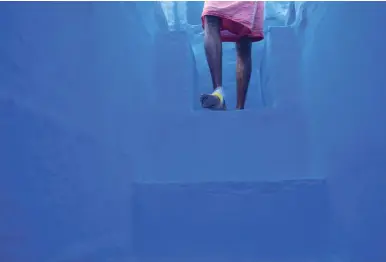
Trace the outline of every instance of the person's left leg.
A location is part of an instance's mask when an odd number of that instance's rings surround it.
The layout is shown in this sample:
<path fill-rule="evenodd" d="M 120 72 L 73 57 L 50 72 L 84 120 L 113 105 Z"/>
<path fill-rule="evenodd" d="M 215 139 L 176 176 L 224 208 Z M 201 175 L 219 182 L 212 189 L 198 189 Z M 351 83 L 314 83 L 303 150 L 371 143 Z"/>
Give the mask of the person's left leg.
<path fill-rule="evenodd" d="M 246 37 L 242 37 L 236 44 L 237 55 L 236 70 L 237 94 L 237 103 L 236 108 L 241 110 L 244 109 L 250 79 L 251 75 L 252 65 L 251 51 L 252 43 L 251 39 Z"/>

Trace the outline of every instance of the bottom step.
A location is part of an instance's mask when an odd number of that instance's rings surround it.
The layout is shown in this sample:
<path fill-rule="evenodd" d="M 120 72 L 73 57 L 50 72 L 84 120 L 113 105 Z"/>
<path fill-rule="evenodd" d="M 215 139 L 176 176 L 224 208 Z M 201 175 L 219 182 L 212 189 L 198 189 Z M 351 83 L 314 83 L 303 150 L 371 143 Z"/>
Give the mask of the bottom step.
<path fill-rule="evenodd" d="M 212 261 L 256 261 L 262 259 L 290 261 L 290 258 L 303 259 L 311 257 L 319 257 L 328 251 L 329 211 L 325 180 L 302 180 L 270 182 L 225 182 L 184 184 L 180 183 L 141 183 L 135 184 L 135 190 L 133 207 L 134 249 L 135 254 L 142 261 L 153 261 L 156 257 L 158 261 L 177 261 L 180 257 L 184 261 L 208 261 L 200 258 L 206 258 Z M 219 258 L 230 258 L 225 260 Z"/>
<path fill-rule="evenodd" d="M 172 259 L 168 258 L 150 258 L 145 259 L 139 258 L 130 258 L 125 260 L 113 261 L 114 262 L 347 262 L 347 260 L 341 260 L 340 258 L 333 256 L 323 256 L 325 257 L 313 258 L 305 258 L 300 260 L 298 259 L 293 259 L 271 260 L 265 260 L 252 258 L 248 259 L 238 258 L 237 257 L 233 258 L 225 257 L 227 258 L 219 257 L 195 258 L 176 258 Z"/>

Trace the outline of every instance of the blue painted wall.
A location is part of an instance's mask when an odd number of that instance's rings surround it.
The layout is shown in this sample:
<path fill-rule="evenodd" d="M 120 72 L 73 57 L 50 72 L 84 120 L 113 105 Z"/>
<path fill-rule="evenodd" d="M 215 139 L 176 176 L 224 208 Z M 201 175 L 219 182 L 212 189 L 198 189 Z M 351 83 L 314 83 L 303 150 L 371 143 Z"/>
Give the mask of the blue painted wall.
<path fill-rule="evenodd" d="M 385 24 L 386 3 L 317 3 L 309 6 L 304 30 L 302 34 L 304 46 L 303 51 L 302 81 L 307 110 L 311 125 L 311 146 L 313 158 L 312 163 L 312 172 L 326 175 L 334 220 L 336 224 L 335 233 L 339 243 L 344 246 L 351 261 L 385 261 L 386 257 L 384 246 L 386 234 L 386 194 L 384 190 L 386 183 L 386 117 L 385 113 L 386 85 L 386 77 L 384 69 L 386 65 L 385 34 L 380 25 Z"/>
<path fill-rule="evenodd" d="M 0 3 L 0 261 L 56 262 L 89 261 L 304 261 L 385 262 L 386 222 L 386 164 L 385 74 L 386 60 L 385 41 L 382 29 L 386 21 L 386 3 L 305 2 L 291 7 L 290 26 L 268 28 L 266 40 L 255 50 L 258 54 L 252 88 L 250 109 L 244 111 L 209 112 L 199 109 L 198 97 L 205 82 L 199 71 L 204 67 L 202 53 L 195 49 L 191 31 L 169 31 L 160 4 L 156 2 L 98 3 Z M 196 21 L 193 14 L 199 14 L 197 6 L 188 5 L 188 21 Z M 226 49 L 226 56 L 231 58 L 233 49 Z"/>

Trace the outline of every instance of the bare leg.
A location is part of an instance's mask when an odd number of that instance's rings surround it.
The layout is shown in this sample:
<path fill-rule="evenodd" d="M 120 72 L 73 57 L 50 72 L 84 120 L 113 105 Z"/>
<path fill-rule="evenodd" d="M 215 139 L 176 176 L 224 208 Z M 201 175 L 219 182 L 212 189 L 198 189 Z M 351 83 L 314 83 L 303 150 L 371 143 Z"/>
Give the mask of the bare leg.
<path fill-rule="evenodd" d="M 214 92 L 210 94 L 202 94 L 200 98 L 201 104 L 203 108 L 226 110 L 226 107 L 222 90 L 222 43 L 220 33 L 220 18 L 213 16 L 205 16 L 204 29 L 204 44 L 206 56 L 211 75 Z"/>
<path fill-rule="evenodd" d="M 222 86 L 222 43 L 220 35 L 220 18 L 213 16 L 205 16 L 204 27 L 204 44 L 207 61 L 210 71 L 213 85 L 213 89 L 218 88 L 216 87 Z"/>
<path fill-rule="evenodd" d="M 237 102 L 236 109 L 244 109 L 247 94 L 251 73 L 252 68 L 251 49 L 252 43 L 250 39 L 246 38 L 242 38 L 239 42 L 236 43 L 237 57 L 236 73 L 237 87 Z"/>

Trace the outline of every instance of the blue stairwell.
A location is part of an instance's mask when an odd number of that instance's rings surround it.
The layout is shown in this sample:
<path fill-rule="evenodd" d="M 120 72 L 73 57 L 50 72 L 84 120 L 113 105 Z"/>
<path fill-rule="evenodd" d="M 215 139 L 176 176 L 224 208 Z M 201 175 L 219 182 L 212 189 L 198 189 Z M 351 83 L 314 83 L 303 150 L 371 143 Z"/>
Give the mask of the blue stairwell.
<path fill-rule="evenodd" d="M 386 3 L 349 3 L 305 2 L 301 10 L 301 19 L 286 27 L 273 27 L 268 30 L 260 71 L 261 97 L 249 97 L 264 101 L 265 108 L 241 111 L 211 112 L 200 110 L 197 104 L 200 90 L 195 58 L 186 32 L 167 31 L 158 3 L 93 3 L 4 3 L 0 8 L 0 261 L 57 262 L 119 261 L 146 262 L 209 261 L 266 262 L 384 262 L 386 237 L 386 171 L 385 62 L 386 54 L 381 25 L 385 23 Z"/>

